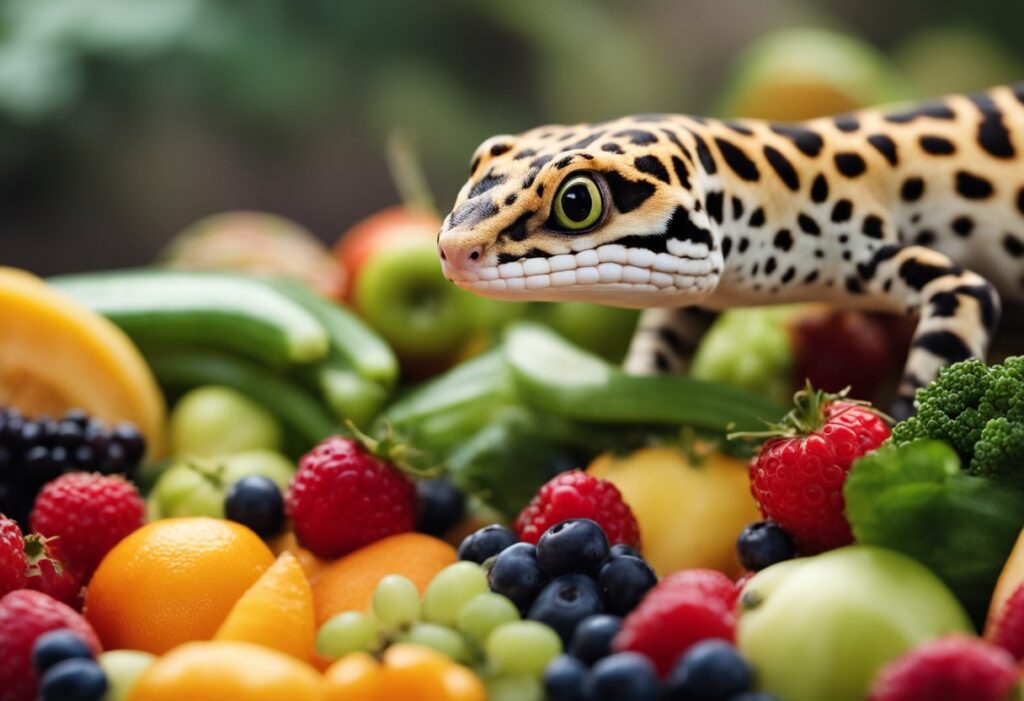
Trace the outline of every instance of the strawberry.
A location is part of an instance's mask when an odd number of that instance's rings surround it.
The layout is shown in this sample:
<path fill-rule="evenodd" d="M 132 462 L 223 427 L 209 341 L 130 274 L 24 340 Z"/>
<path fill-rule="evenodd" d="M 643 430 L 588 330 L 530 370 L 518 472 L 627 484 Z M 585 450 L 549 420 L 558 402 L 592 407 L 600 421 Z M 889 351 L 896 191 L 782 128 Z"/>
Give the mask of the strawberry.
<path fill-rule="evenodd" d="M 1020 671 L 1012 655 L 1001 648 L 975 637 L 959 634 L 954 634 L 927 642 L 885 666 L 872 683 L 869 701 L 1005 701 L 1020 677 Z"/>
<path fill-rule="evenodd" d="M 301 459 L 287 494 L 287 509 L 299 541 L 320 558 L 336 558 L 390 535 L 413 530 L 417 514 L 417 494 L 414 482 L 393 464 L 373 454 L 366 446 L 350 438 L 335 436 L 325 440 Z"/>
<path fill-rule="evenodd" d="M 640 549 L 639 526 L 633 513 L 614 484 L 605 480 L 599 479 L 579 470 L 574 470 L 557 475 L 543 486 L 517 517 L 514 528 L 521 541 L 536 544 L 542 534 L 551 527 L 569 519 L 587 518 L 596 522 L 603 528 L 611 545 L 624 544 Z"/>
<path fill-rule="evenodd" d="M 145 505 L 134 485 L 120 476 L 109 476 L 85 473 L 68 473 L 47 484 L 37 496 L 30 518 L 32 529 L 44 537 L 60 537 L 60 547 L 67 565 L 88 578 L 109 550 L 144 523 Z"/>
<path fill-rule="evenodd" d="M 42 592 L 80 612 L 82 607 L 84 578 L 79 572 L 66 564 L 66 559 L 62 551 L 59 538 L 45 538 L 34 533 L 26 538 L 27 588 Z"/>
<path fill-rule="evenodd" d="M 1008 651 L 1019 661 L 1024 660 L 1024 584 L 1018 586 L 988 621 L 985 631 L 985 638 Z"/>
<path fill-rule="evenodd" d="M 22 533 L 17 523 L 0 513 L 0 596 L 14 590 L 24 588 L 26 584 L 26 563 L 24 551 L 25 545 Z"/>
<path fill-rule="evenodd" d="M 31 659 L 32 648 L 38 636 L 53 630 L 68 629 L 77 634 L 88 644 L 96 655 L 102 650 L 93 628 L 76 612 L 67 606 L 40 592 L 22 589 L 11 592 L 0 599 L 0 701 L 31 701 L 37 697 L 38 677 L 32 666 Z"/>
<path fill-rule="evenodd" d="M 752 492 L 765 518 L 773 520 L 792 536 L 799 550 L 806 556 L 851 543 L 853 536 L 844 515 L 845 504 L 842 490 L 853 461 L 876 448 L 890 436 L 890 430 L 885 420 L 868 406 L 808 387 L 794 396 L 796 406 L 773 431 L 763 435 L 773 436 L 764 444 L 749 466 Z"/>
<path fill-rule="evenodd" d="M 668 576 L 646 594 L 637 607 L 623 621 L 621 632 L 615 638 L 613 644 L 615 650 L 641 653 L 650 659 L 664 678 L 670 673 L 678 659 L 693 645 L 703 640 L 715 638 L 733 642 L 736 619 L 735 607 L 739 589 L 725 574 L 712 570 L 687 570 Z"/>

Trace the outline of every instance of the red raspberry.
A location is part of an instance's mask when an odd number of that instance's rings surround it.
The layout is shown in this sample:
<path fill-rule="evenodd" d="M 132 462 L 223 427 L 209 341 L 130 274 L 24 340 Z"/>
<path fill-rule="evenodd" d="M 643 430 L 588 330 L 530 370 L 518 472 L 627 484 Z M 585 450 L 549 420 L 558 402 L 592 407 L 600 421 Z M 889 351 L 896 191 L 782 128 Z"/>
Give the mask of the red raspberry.
<path fill-rule="evenodd" d="M 953 634 L 924 644 L 885 666 L 873 682 L 869 701 L 1004 701 L 1020 677 L 1020 671 L 1012 655 L 997 646 L 977 638 L 961 634 Z"/>
<path fill-rule="evenodd" d="M 21 530 L 15 521 L 0 514 L 0 596 L 14 590 L 24 588 L 26 584 L 26 562 L 24 552 L 25 545 Z"/>
<path fill-rule="evenodd" d="M 31 651 L 36 639 L 44 633 L 59 629 L 68 629 L 77 634 L 98 654 L 102 650 L 99 641 L 91 626 L 76 612 L 67 606 L 40 592 L 28 590 L 16 590 L 0 599 L 0 701 L 29 701 L 37 697 L 38 678 L 31 664 Z"/>
<path fill-rule="evenodd" d="M 581 471 L 576 470 L 560 474 L 545 484 L 517 517 L 514 527 L 521 541 L 536 544 L 542 534 L 549 528 L 568 519 L 587 518 L 597 522 L 604 530 L 611 545 L 624 544 L 639 549 L 641 542 L 638 522 L 616 486 L 610 482 L 596 478 Z"/>
<path fill-rule="evenodd" d="M 60 537 L 60 547 L 68 565 L 88 578 L 103 558 L 114 546 L 144 523 L 145 505 L 134 485 L 121 477 L 82 473 L 68 473 L 47 484 L 37 496 L 30 519 L 32 530 L 49 538 Z"/>
<path fill-rule="evenodd" d="M 26 587 L 46 594 L 78 611 L 82 610 L 84 589 L 84 577 L 76 570 L 66 564 L 66 558 L 62 552 L 59 538 L 48 539 L 36 534 L 26 537 L 26 558 L 28 565 Z"/>
<path fill-rule="evenodd" d="M 637 608 L 624 619 L 621 631 L 614 640 L 614 650 L 638 652 L 649 658 L 663 677 L 669 674 L 677 660 L 694 644 L 707 639 L 720 639 L 733 642 L 736 619 L 735 606 L 738 590 L 734 583 L 723 573 L 711 570 L 688 570 L 671 575 L 663 580 L 643 598 Z"/>
<path fill-rule="evenodd" d="M 868 407 L 842 400 L 809 388 L 796 394 L 797 408 L 789 415 L 781 428 L 785 435 L 768 440 L 751 463 L 750 474 L 752 492 L 764 517 L 779 523 L 793 538 L 799 550 L 807 556 L 854 542 L 852 533 L 844 515 L 845 504 L 842 490 L 852 463 L 855 459 L 875 449 L 890 436 L 890 429 L 883 419 Z"/>
<path fill-rule="evenodd" d="M 1024 584 L 1018 586 L 1006 600 L 987 624 L 985 632 L 986 639 L 1010 652 L 1019 661 L 1024 659 Z"/>
<path fill-rule="evenodd" d="M 287 508 L 297 536 L 302 544 L 321 558 L 335 558 L 391 535 L 414 529 L 417 512 L 417 493 L 413 481 L 390 463 L 372 454 L 363 446 L 352 439 L 336 436 L 327 439 L 302 458 L 287 494 Z"/>

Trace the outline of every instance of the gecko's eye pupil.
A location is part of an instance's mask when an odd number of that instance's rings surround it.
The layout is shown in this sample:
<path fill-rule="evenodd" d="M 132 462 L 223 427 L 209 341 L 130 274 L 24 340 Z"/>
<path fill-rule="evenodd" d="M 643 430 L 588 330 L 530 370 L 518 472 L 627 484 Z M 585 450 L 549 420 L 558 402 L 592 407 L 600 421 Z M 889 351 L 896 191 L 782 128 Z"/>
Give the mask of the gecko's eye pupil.
<path fill-rule="evenodd" d="M 597 223 L 603 211 L 603 205 L 601 191 L 592 177 L 587 174 L 571 176 L 559 189 L 554 199 L 550 224 L 557 229 L 576 231 L 587 229 Z"/>

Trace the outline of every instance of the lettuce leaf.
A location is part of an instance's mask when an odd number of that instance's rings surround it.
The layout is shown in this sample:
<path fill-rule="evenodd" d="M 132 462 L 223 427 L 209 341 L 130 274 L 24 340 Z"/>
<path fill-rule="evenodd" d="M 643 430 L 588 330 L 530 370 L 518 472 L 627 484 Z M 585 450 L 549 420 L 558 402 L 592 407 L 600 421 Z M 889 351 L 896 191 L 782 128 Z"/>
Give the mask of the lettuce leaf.
<path fill-rule="evenodd" d="M 887 445 L 855 462 L 845 485 L 846 515 L 858 542 L 884 546 L 903 552 L 928 566 L 951 588 L 979 627 L 983 623 L 991 595 L 1004 564 L 1024 524 L 1024 492 L 1020 485 L 997 479 L 968 475 L 961 470 L 960 459 L 951 446 L 940 441 L 920 440 L 897 447 Z"/>

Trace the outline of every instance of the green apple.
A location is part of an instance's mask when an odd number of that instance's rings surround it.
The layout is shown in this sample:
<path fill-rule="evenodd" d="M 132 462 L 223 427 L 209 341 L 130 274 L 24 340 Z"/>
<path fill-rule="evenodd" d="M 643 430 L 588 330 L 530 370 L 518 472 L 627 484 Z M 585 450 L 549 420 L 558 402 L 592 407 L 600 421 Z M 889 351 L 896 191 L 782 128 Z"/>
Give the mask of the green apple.
<path fill-rule="evenodd" d="M 759 689 L 790 701 L 863 701 L 873 679 L 882 666 L 918 644 L 952 632 L 973 632 L 967 614 L 947 587 L 927 568 L 905 555 L 880 547 L 853 545 L 812 557 L 779 563 L 755 575 L 742 590 L 736 645 L 756 669 Z"/>
<path fill-rule="evenodd" d="M 191 390 L 178 401 L 169 419 L 171 453 L 199 456 L 224 456 L 250 450 L 277 450 L 281 448 L 282 432 L 280 424 L 263 406 L 233 389 L 222 386 L 210 385 Z"/>
<path fill-rule="evenodd" d="M 108 689 L 101 701 L 125 701 L 138 679 L 149 667 L 156 660 L 155 656 L 147 652 L 132 650 L 115 650 L 102 653 L 98 658 L 97 662 L 107 677 Z"/>
<path fill-rule="evenodd" d="M 895 58 L 901 69 L 922 95 L 937 95 L 958 92 L 969 93 L 997 85 L 1019 81 L 1021 67 L 1012 54 L 988 33 L 977 29 L 958 26 L 930 27 L 914 32 L 898 47 Z"/>
<path fill-rule="evenodd" d="M 194 516 L 224 517 L 224 501 L 228 487 L 243 477 L 251 475 L 262 475 L 274 481 L 282 491 L 286 490 L 296 467 L 284 456 L 273 451 L 255 450 L 220 458 L 181 458 L 161 474 L 147 500 L 150 518 Z"/>
<path fill-rule="evenodd" d="M 585 303 L 565 302 L 537 304 L 534 314 L 536 319 L 549 326 L 576 345 L 599 355 L 612 362 L 619 362 L 624 358 L 634 333 L 639 314 L 636 310 L 617 308 Z"/>
<path fill-rule="evenodd" d="M 431 239 L 406 239 L 391 247 L 375 249 L 363 264 L 353 295 L 353 303 L 368 323 L 386 339 L 401 359 L 403 372 L 408 372 L 414 377 L 423 377 L 446 367 L 455 361 L 474 331 L 473 314 L 469 294 L 447 281 L 440 268 L 435 241 Z"/>

